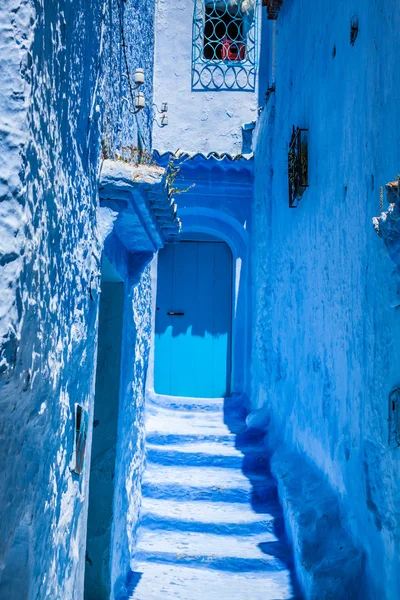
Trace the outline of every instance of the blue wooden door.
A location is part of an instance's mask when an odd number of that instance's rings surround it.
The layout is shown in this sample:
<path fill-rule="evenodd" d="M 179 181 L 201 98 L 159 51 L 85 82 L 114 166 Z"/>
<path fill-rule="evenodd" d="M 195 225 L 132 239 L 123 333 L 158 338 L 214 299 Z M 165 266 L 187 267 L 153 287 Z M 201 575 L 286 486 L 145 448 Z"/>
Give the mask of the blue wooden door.
<path fill-rule="evenodd" d="M 232 255 L 228 246 L 221 242 L 182 242 L 168 245 L 159 252 L 158 271 L 155 353 L 155 391 L 160 394 L 190 397 L 222 397 L 229 394 L 231 354 Z"/>

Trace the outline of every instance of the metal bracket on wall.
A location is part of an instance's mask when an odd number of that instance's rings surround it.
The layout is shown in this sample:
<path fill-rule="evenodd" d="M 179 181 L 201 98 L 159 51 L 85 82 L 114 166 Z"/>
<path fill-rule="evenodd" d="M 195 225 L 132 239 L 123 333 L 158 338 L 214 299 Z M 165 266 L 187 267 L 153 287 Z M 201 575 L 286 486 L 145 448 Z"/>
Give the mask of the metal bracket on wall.
<path fill-rule="evenodd" d="M 394 449 L 400 447 L 400 386 L 396 386 L 396 387 L 392 389 L 389 395 L 389 415 L 388 422 L 389 426 L 388 437 L 388 441 L 389 447 Z"/>
<path fill-rule="evenodd" d="M 262 0 L 262 6 L 266 6 L 268 18 L 270 20 L 276 20 L 278 17 L 279 12 L 281 8 L 283 0 Z"/>

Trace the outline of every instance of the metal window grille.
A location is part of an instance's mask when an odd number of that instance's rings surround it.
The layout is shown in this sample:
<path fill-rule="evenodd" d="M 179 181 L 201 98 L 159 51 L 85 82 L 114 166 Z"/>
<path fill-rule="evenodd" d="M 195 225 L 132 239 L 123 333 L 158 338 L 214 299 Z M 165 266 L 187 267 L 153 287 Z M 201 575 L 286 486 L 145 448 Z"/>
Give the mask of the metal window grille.
<path fill-rule="evenodd" d="M 309 185 L 308 180 L 308 130 L 293 127 L 292 137 L 289 145 L 288 158 L 288 173 L 289 195 L 289 208 L 296 208 L 298 205 L 302 196 Z"/>
<path fill-rule="evenodd" d="M 233 90 L 254 91 L 256 82 L 257 58 L 257 16 L 258 2 L 254 0 L 254 6 L 246 0 L 195 0 L 193 24 L 193 45 L 192 90 Z"/>

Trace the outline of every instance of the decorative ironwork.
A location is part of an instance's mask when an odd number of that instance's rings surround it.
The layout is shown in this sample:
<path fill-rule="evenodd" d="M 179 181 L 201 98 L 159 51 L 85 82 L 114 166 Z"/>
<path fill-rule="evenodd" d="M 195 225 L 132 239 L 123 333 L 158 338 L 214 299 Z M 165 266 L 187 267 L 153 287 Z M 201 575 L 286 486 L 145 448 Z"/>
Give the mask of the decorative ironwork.
<path fill-rule="evenodd" d="M 288 153 L 288 169 L 289 191 L 289 207 L 293 208 L 297 207 L 302 196 L 309 185 L 308 182 L 308 129 L 297 128 L 293 127 L 293 131 Z"/>
<path fill-rule="evenodd" d="M 391 390 L 389 397 L 389 433 L 388 442 L 390 447 L 394 448 L 398 448 L 400 445 L 400 387 L 396 387 Z"/>
<path fill-rule="evenodd" d="M 257 57 L 257 12 L 258 0 L 195 0 L 193 24 L 192 88 L 194 90 L 217 90 L 254 91 L 256 83 Z"/>
<path fill-rule="evenodd" d="M 282 0 L 263 0 L 263 6 L 266 6 L 267 10 L 268 19 L 271 20 L 276 20 L 277 18 L 282 5 Z"/>

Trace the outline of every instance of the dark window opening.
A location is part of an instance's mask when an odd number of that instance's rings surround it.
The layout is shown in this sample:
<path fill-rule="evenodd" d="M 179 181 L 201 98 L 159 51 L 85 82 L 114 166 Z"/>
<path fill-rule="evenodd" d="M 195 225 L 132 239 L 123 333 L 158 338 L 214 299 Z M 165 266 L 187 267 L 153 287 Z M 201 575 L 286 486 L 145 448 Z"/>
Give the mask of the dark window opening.
<path fill-rule="evenodd" d="M 204 44 L 204 58 L 208 60 L 216 60 L 241 61 L 245 59 L 246 51 L 245 39 L 243 33 L 243 15 L 239 7 L 234 5 L 230 5 L 228 0 L 216 1 L 214 0 L 205 5 Z"/>

